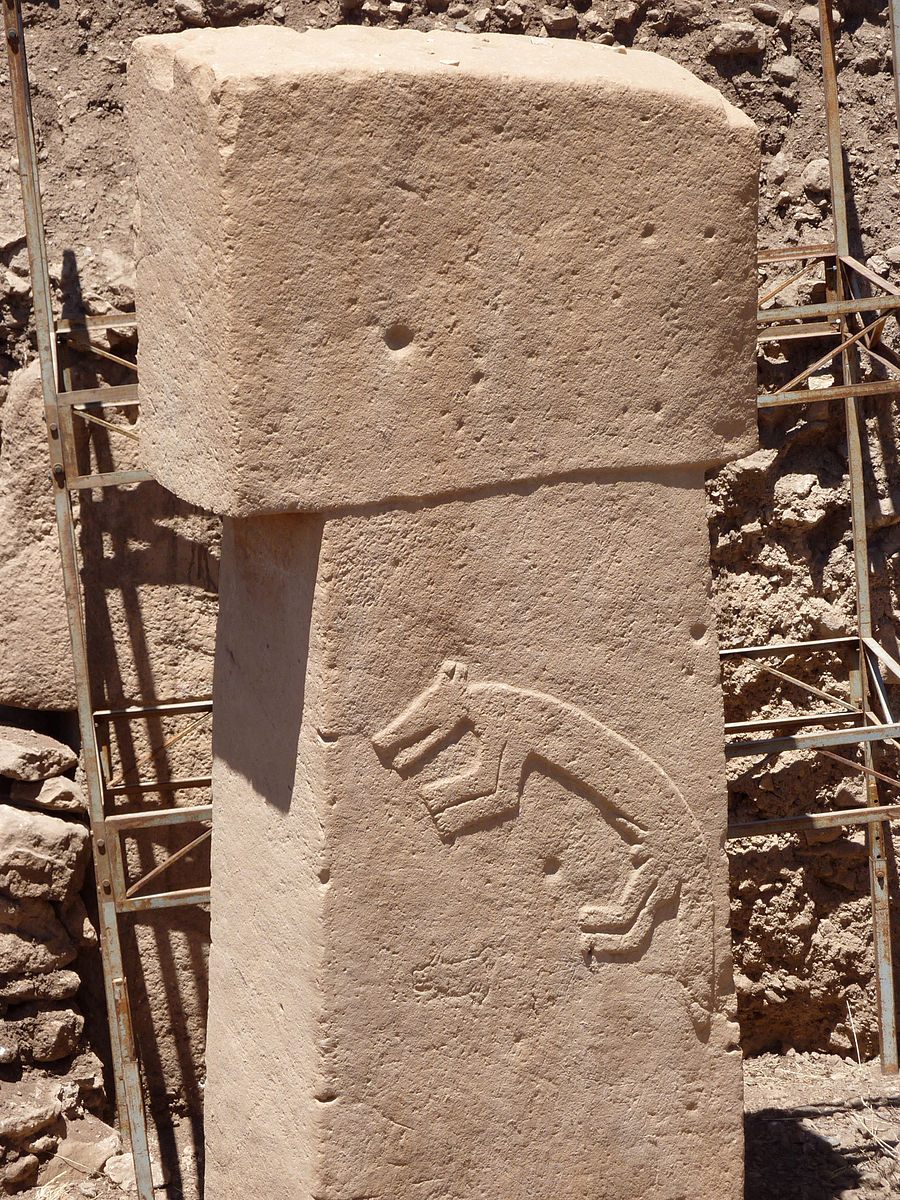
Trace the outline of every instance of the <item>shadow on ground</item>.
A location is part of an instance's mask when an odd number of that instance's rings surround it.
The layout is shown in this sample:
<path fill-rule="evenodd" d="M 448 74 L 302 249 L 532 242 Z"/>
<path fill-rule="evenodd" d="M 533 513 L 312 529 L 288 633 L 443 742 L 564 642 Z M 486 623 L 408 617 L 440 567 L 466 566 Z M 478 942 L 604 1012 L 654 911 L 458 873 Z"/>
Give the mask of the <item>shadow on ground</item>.
<path fill-rule="evenodd" d="M 834 1146 L 833 1141 L 809 1128 L 802 1117 L 776 1108 L 745 1114 L 745 1159 L 746 1169 L 745 1200 L 837 1200 L 845 1191 L 859 1187 L 861 1177 L 854 1163 L 854 1151 Z"/>

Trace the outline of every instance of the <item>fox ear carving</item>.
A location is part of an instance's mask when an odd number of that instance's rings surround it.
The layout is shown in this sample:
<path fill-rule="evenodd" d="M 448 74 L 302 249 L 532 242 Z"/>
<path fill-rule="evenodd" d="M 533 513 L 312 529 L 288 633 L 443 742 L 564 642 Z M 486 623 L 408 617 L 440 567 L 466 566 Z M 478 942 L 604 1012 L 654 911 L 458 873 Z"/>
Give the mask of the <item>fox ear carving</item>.
<path fill-rule="evenodd" d="M 467 664 L 452 660 L 445 660 L 442 664 L 441 669 L 442 673 L 452 680 L 457 680 L 464 683 L 468 678 L 468 669 Z"/>

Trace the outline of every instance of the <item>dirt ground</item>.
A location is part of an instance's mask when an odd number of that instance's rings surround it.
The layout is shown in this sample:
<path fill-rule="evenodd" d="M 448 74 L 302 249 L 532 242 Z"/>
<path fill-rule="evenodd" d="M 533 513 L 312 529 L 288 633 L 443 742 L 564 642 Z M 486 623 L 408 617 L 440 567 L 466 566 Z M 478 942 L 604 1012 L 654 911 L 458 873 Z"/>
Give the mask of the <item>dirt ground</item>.
<path fill-rule="evenodd" d="M 877 1060 L 860 1063 L 842 1056 L 819 1053 L 800 1053 L 790 1050 L 783 1054 L 766 1054 L 744 1061 L 746 1165 L 745 1200 L 880 1200 L 900 1196 L 900 1077 L 883 1077 Z M 83 1182 L 34 1188 L 17 1194 L 21 1200 L 121 1200 L 134 1195 L 104 1178 L 85 1178 Z M 181 1184 L 171 1183 L 156 1190 L 158 1200 L 198 1200 L 193 1172 L 184 1171 Z"/>
<path fill-rule="evenodd" d="M 789 1051 L 783 1055 L 767 1054 L 744 1062 L 746 1162 L 746 1200 L 883 1200 L 900 1195 L 900 1079 L 881 1075 L 877 1061 L 863 1064 L 833 1055 Z"/>

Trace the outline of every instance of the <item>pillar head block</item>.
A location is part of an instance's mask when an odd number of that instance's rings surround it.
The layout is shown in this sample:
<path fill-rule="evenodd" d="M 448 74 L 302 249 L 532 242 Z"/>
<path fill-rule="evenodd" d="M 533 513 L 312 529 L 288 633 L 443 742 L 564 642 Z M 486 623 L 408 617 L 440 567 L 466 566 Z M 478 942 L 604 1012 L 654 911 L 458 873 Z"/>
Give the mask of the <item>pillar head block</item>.
<path fill-rule="evenodd" d="M 142 430 L 146 462 L 166 486 L 186 499 L 232 517 L 279 511 L 326 511 L 411 497 L 434 497 L 520 481 L 719 461 L 751 451 L 755 443 L 752 269 L 755 259 L 758 152 L 756 128 L 715 91 L 674 63 L 649 53 L 553 39 L 346 27 L 302 32 L 266 27 L 199 30 L 138 40 L 130 71 L 132 125 L 139 172 L 142 234 L 138 272 Z"/>

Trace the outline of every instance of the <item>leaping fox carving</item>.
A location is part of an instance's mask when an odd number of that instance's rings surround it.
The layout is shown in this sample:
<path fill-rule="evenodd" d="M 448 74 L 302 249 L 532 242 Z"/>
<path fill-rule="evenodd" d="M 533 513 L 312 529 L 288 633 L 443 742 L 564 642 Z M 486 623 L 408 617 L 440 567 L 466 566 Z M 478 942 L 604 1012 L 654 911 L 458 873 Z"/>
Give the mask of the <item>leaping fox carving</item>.
<path fill-rule="evenodd" d="M 419 792 L 442 838 L 449 839 L 519 810 L 524 782 L 531 771 L 545 766 L 576 781 L 623 840 L 633 868 L 620 896 L 609 902 L 584 906 L 579 913 L 579 935 L 588 964 L 645 953 L 663 911 L 676 906 L 681 950 L 678 977 L 686 993 L 692 1020 L 701 1037 L 708 1032 L 713 1000 L 714 958 L 713 915 L 707 844 L 681 792 L 663 770 L 639 748 L 576 707 L 547 694 L 492 682 L 471 683 L 465 663 L 444 661 L 434 681 L 395 719 L 371 737 L 381 762 L 404 777 L 417 773 L 434 754 L 471 730 L 480 745 L 477 761 L 465 771 L 420 784 Z"/>

